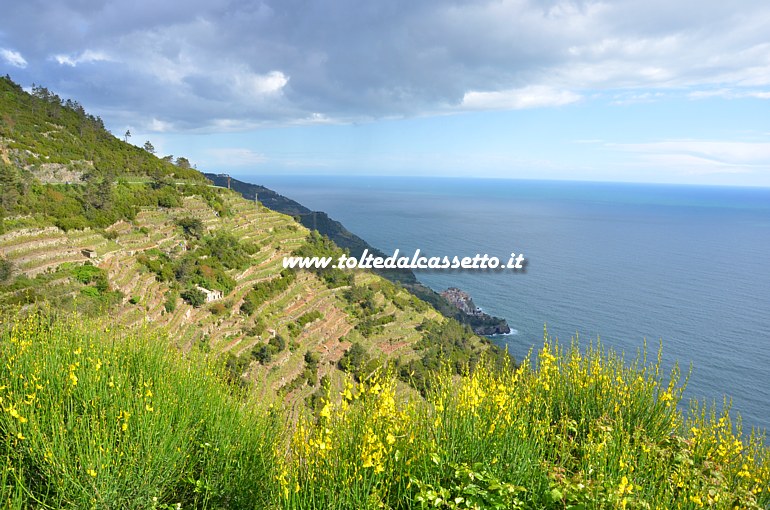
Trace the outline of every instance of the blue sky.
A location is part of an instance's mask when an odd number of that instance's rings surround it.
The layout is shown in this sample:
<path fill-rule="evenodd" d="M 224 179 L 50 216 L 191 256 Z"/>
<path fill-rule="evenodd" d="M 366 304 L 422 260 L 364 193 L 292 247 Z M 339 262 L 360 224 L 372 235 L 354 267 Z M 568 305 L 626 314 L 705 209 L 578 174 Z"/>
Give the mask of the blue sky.
<path fill-rule="evenodd" d="M 118 2 L 109 0 L 31 0 L 4 6 L 0 27 L 0 71 L 25 86 L 41 83 L 64 97 L 78 100 L 119 136 L 130 128 L 133 144 L 151 141 L 162 155 L 186 156 L 202 170 L 243 175 L 274 174 L 364 174 L 504 177 L 770 186 L 770 4 L 763 0 L 714 1 L 612 0 L 458 0 L 390 1 L 212 0 Z"/>

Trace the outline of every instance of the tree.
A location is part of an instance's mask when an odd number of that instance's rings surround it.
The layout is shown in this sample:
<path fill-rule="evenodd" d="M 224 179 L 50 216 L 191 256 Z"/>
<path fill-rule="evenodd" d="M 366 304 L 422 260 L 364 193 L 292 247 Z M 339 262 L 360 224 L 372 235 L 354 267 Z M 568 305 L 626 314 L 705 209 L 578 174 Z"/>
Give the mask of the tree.
<path fill-rule="evenodd" d="M 151 154 L 155 154 L 155 149 L 152 143 L 148 140 L 149 141 L 146 141 L 143 147 L 145 151 L 146 151 Z"/>
<path fill-rule="evenodd" d="M 198 308 L 206 302 L 206 295 L 200 290 L 196 288 L 192 288 L 185 291 L 181 293 L 182 300 L 183 299 L 192 306 Z"/>
<path fill-rule="evenodd" d="M 202 237 L 205 232 L 205 227 L 203 223 L 199 218 L 189 217 L 183 217 L 176 220 L 176 224 L 182 228 L 185 234 L 185 235 L 199 239 Z"/>
<path fill-rule="evenodd" d="M 192 168 L 188 159 L 184 157 L 178 157 L 176 160 L 176 167 L 187 169 Z"/>
<path fill-rule="evenodd" d="M 127 144 L 129 138 L 132 136 L 130 130 L 127 130 L 124 135 L 124 139 Z"/>

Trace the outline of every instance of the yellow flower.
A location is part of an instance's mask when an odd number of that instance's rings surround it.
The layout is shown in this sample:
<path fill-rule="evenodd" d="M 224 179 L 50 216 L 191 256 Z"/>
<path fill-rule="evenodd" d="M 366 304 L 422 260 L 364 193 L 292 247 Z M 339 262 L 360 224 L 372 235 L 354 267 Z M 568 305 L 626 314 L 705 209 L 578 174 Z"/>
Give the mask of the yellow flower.
<path fill-rule="evenodd" d="M 97 476 L 97 472 L 93 469 L 88 469 L 86 473 L 92 477 L 96 477 Z"/>
<path fill-rule="evenodd" d="M 319 414 L 322 417 L 326 418 L 330 418 L 331 414 L 332 405 L 330 403 L 326 403 L 322 409 Z"/>
<path fill-rule="evenodd" d="M 393 434 L 389 433 L 388 433 L 386 438 L 386 442 L 390 445 L 394 444 L 396 442 L 396 438 Z"/>

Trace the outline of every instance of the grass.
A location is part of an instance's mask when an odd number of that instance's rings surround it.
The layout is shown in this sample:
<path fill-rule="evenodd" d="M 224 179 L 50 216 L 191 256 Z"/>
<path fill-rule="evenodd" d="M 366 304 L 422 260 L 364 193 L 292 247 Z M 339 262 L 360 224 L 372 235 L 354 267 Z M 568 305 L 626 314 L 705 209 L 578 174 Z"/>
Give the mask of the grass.
<path fill-rule="evenodd" d="M 277 443 L 280 431 L 270 413 L 226 384 L 219 368 L 194 355 L 183 360 L 165 349 L 168 341 L 146 332 L 127 336 L 93 321 L 82 327 L 67 321 L 51 322 L 39 315 L 13 321 L 2 331 L 0 384 L 0 500 L 6 508 L 175 508 L 256 508 L 266 504 L 274 498 L 273 445 Z"/>
<path fill-rule="evenodd" d="M 453 377 L 448 370 L 439 375 L 427 400 L 400 401 L 392 377 L 376 377 L 357 386 L 348 383 L 340 395 L 329 396 L 319 416 L 302 419 L 293 431 L 290 453 L 279 472 L 283 508 L 662 508 L 767 508 L 770 503 L 770 459 L 761 437 L 743 434 L 726 411 L 722 413 L 695 408 L 686 416 L 678 407 L 682 389 L 676 369 L 664 379 L 658 361 L 650 363 L 643 357 L 631 363 L 597 345 L 582 352 L 576 347 L 565 348 L 548 339 L 534 362 L 497 371 L 483 367 L 466 377 Z"/>
<path fill-rule="evenodd" d="M 165 347 L 169 341 L 145 330 L 128 336 L 95 321 L 50 320 L 37 314 L 4 323 L 0 344 L 0 499 L 8 508 L 249 508 L 324 509 L 371 508 L 526 508 L 530 509 L 649 508 L 769 508 L 770 461 L 763 437 L 744 433 L 727 409 L 720 412 L 695 405 L 686 413 L 679 406 L 683 387 L 678 369 L 661 374 L 660 359 L 649 361 L 644 353 L 631 362 L 597 344 L 581 349 L 546 338 L 541 352 L 520 366 L 489 367 L 482 362 L 474 373 L 458 376 L 448 369 L 435 373 L 427 398 L 398 390 L 396 378 L 377 372 L 359 384 L 349 379 L 329 387 L 315 414 L 307 410 L 294 420 L 290 411 L 268 408 L 225 382 L 222 370 L 195 351 L 183 359 Z"/>

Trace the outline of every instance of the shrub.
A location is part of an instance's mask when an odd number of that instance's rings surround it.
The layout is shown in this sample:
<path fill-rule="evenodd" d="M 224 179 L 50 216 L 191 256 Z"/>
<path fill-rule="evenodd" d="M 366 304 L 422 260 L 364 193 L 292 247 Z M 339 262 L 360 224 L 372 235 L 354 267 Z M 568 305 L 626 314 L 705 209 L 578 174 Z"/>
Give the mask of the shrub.
<path fill-rule="evenodd" d="M 178 293 L 174 291 L 171 291 L 166 294 L 166 298 L 164 302 L 164 308 L 167 313 L 173 313 L 176 309 L 177 303 Z"/>
<path fill-rule="evenodd" d="M 192 306 L 197 308 L 205 304 L 206 300 L 206 295 L 200 290 L 196 288 L 192 288 L 184 291 L 180 294 L 180 297 Z"/>
<path fill-rule="evenodd" d="M 3 257 L 0 257 L 0 284 L 3 284 L 9 281 L 13 273 L 13 266 L 12 262 Z"/>

